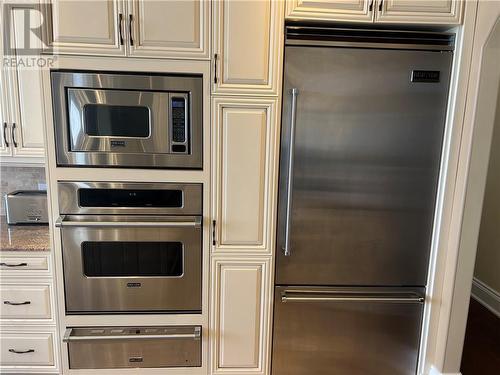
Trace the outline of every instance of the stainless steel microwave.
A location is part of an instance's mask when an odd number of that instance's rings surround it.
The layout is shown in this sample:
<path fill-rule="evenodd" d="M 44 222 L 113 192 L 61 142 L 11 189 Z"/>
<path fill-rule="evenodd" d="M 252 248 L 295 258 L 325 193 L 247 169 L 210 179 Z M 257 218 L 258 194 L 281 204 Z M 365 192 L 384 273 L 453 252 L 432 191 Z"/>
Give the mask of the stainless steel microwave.
<path fill-rule="evenodd" d="M 202 169 L 202 77 L 173 75 L 104 73 L 73 71 L 51 71 L 57 165 L 63 166 Z"/>

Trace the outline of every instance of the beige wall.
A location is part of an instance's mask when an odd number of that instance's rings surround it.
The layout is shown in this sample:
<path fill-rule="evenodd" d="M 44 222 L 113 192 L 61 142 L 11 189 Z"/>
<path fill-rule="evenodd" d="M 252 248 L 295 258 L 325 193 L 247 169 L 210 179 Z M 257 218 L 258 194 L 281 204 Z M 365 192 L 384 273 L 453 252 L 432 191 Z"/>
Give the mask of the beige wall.
<path fill-rule="evenodd" d="M 500 87 L 499 92 L 492 143 L 484 201 L 478 244 L 477 255 L 474 276 L 481 281 L 500 293 Z"/>

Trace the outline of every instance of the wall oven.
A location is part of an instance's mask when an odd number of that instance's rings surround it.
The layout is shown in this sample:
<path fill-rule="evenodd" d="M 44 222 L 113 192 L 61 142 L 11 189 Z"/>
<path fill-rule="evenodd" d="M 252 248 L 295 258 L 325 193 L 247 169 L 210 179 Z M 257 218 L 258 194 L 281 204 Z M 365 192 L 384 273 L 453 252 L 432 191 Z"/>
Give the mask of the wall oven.
<path fill-rule="evenodd" d="M 196 313 L 201 311 L 202 241 L 202 184 L 97 182 L 58 182 L 58 192 L 61 214 L 55 225 L 61 228 L 66 306 L 67 314 L 104 313 L 146 313 L 151 312 Z"/>
<path fill-rule="evenodd" d="M 122 167 L 202 169 L 202 76 L 161 75 L 153 74 L 129 74 L 64 71 L 51 71 L 57 165 L 63 166 Z"/>

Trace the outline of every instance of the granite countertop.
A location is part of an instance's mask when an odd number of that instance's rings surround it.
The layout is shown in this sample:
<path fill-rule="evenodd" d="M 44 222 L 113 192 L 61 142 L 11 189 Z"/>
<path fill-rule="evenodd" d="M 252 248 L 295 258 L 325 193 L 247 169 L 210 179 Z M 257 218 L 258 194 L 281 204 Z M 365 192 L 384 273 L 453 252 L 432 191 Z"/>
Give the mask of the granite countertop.
<path fill-rule="evenodd" d="M 48 225 L 17 225 L 11 226 L 7 225 L 6 218 L 3 216 L 0 217 L 0 251 L 50 251 L 50 238 Z"/>

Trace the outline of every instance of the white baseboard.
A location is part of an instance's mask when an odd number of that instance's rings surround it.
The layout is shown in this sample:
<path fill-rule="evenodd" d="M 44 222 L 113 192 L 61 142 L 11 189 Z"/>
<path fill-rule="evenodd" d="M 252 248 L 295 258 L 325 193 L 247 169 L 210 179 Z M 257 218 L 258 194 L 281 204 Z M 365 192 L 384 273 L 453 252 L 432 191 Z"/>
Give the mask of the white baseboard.
<path fill-rule="evenodd" d="M 456 373 L 443 373 L 438 370 L 433 366 L 432 365 L 428 375 L 461 375 L 461 373 L 460 372 Z"/>
<path fill-rule="evenodd" d="M 490 287 L 475 277 L 473 280 L 471 293 L 473 298 L 476 300 L 493 313 L 500 318 L 500 293 Z"/>

